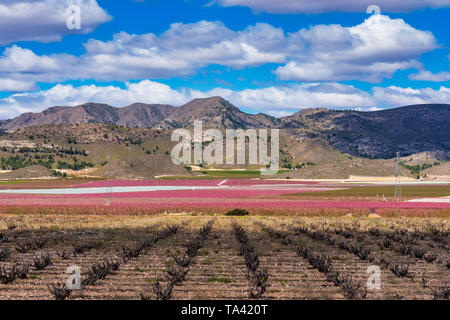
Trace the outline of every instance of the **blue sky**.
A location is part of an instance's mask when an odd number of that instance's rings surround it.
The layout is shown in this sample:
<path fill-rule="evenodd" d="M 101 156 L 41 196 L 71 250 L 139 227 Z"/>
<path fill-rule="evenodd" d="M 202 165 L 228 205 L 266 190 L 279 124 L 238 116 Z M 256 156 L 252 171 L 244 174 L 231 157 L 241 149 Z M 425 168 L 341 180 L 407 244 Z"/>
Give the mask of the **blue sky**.
<path fill-rule="evenodd" d="M 192 0 L 121 0 L 23 0 L 20 7 L 16 1 L 6 0 L 0 4 L 0 61 L 0 119 L 10 118 L 25 112 L 38 112 L 55 105 L 76 105 L 90 101 L 106 103 L 119 107 L 135 102 L 181 105 L 194 98 L 220 95 L 244 110 L 250 112 L 263 112 L 278 116 L 292 113 L 306 107 L 320 107 L 371 110 L 420 103 L 450 103 L 450 31 L 448 19 L 450 15 L 450 0 L 400 1 L 378 0 L 381 15 L 367 14 L 367 6 L 377 2 L 361 0 L 324 1 L 288 0 L 218 0 L 214 1 Z M 81 29 L 69 30 L 66 21 L 71 18 L 68 8 L 73 5 L 80 9 Z"/>

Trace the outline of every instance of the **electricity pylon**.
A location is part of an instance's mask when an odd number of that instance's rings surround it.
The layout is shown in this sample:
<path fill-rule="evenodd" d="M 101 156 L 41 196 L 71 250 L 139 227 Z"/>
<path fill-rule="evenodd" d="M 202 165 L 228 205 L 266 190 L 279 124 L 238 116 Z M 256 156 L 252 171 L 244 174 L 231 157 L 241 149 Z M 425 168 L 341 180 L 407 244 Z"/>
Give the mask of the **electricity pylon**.
<path fill-rule="evenodd" d="M 395 185 L 395 189 L 394 196 L 395 200 L 397 200 L 401 201 L 402 199 L 402 192 L 400 174 L 400 152 L 397 152 L 396 159 L 396 166 Z"/>
<path fill-rule="evenodd" d="M 111 174 L 112 173 L 111 166 L 111 157 L 109 154 L 107 158 L 108 160 L 108 170 L 107 177 L 108 175 L 107 189 L 106 191 L 108 199 L 107 198 L 106 204 L 109 205 L 110 203 L 110 199 L 112 199 L 113 195 L 112 189 Z"/>

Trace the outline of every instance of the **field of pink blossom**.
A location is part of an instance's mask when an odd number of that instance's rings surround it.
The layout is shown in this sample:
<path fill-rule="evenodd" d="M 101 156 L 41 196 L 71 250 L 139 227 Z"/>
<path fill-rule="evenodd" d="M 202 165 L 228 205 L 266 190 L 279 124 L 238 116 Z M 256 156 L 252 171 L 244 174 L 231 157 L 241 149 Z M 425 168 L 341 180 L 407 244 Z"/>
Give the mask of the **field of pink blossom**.
<path fill-rule="evenodd" d="M 450 210 L 450 203 L 410 202 L 357 201 L 323 200 L 296 200 L 284 199 L 254 198 L 212 197 L 208 198 L 202 197 L 172 197 L 132 197 L 120 198 L 115 195 L 112 199 L 106 195 L 84 196 L 25 195 L 0 195 L 1 206 L 48 206 L 52 207 L 63 206 L 81 207 L 88 206 L 105 206 L 107 199 L 112 207 L 124 207 L 157 208 L 172 211 L 177 211 L 182 208 L 207 208 L 211 209 L 238 208 L 244 208 L 248 209 L 261 208 L 275 210 L 314 208 L 328 208 L 351 209 L 357 208 L 378 209 L 388 208 L 393 209 L 443 208 Z"/>
<path fill-rule="evenodd" d="M 164 198 L 168 199 L 177 198 L 216 199 L 220 199 L 224 198 L 229 199 L 270 197 L 294 192 L 298 193 L 305 192 L 336 190 L 336 188 L 323 188 L 317 189 L 311 188 L 291 189 L 293 188 L 273 189 L 263 189 L 257 190 L 245 188 L 231 188 L 229 189 L 197 190 L 147 191 L 149 192 L 115 192 L 113 196 L 115 198 Z M 70 195 L 71 198 L 105 198 L 111 196 L 105 192 L 101 194 Z"/>
<path fill-rule="evenodd" d="M 354 212 L 358 210 L 380 212 L 384 210 L 434 210 L 450 213 L 450 203 L 377 201 L 373 199 L 348 200 L 344 199 L 330 199 L 280 198 L 282 194 L 334 190 L 338 189 L 332 184 L 308 184 L 301 182 L 274 180 L 230 179 L 221 184 L 231 187 L 219 189 L 175 190 L 164 190 L 107 194 L 106 192 L 98 194 L 57 195 L 9 194 L 0 194 L 0 209 L 14 207 L 28 208 L 32 207 L 49 208 L 88 208 L 96 210 L 115 212 L 124 212 L 128 209 L 159 213 L 164 212 L 172 213 L 189 212 L 221 213 L 236 208 L 243 208 L 248 210 L 252 213 L 263 212 L 284 213 L 289 212 L 294 214 L 305 210 L 335 212 Z M 134 186 L 196 186 L 201 187 L 216 186 L 224 180 L 178 180 L 156 181 L 124 181 L 96 181 L 74 185 L 71 187 L 84 188 L 94 187 L 101 188 L 111 185 L 115 187 Z"/>

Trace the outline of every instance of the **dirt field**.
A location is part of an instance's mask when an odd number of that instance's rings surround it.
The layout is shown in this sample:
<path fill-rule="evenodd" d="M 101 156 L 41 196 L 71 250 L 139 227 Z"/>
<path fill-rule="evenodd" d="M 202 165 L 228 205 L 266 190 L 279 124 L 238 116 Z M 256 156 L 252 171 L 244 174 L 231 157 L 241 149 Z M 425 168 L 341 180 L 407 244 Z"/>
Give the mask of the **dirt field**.
<path fill-rule="evenodd" d="M 56 299 L 47 286 L 58 283 L 65 284 L 69 276 L 66 271 L 69 266 L 80 266 L 82 289 L 69 292 L 62 286 L 58 296 L 70 300 L 101 299 L 335 299 L 448 299 L 450 274 L 449 233 L 450 226 L 447 218 L 381 218 L 377 219 L 281 217 L 276 216 L 260 217 L 193 216 L 97 215 L 67 215 L 47 213 L 38 215 L 1 215 L 0 220 L 0 261 L 0 299 Z M 366 282 L 370 276 L 366 269 L 371 266 L 380 267 L 380 289 L 368 289 Z M 20 275 L 19 270 L 25 266 L 29 268 Z M 48 253 L 50 261 L 44 259 Z"/>

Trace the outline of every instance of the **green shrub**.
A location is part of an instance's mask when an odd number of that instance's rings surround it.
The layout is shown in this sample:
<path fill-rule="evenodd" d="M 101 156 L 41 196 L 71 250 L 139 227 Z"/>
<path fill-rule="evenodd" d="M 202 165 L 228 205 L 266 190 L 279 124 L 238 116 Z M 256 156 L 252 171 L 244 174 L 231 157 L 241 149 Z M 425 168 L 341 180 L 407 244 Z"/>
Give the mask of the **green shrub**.
<path fill-rule="evenodd" d="M 226 284 L 232 283 L 232 280 L 229 279 L 225 277 L 219 277 L 213 276 L 208 279 L 209 282 L 216 282 Z"/>
<path fill-rule="evenodd" d="M 236 209 L 231 210 L 226 213 L 225 215 L 228 216 L 248 216 L 249 214 L 249 212 L 247 210 L 243 209 L 236 208 Z"/>

